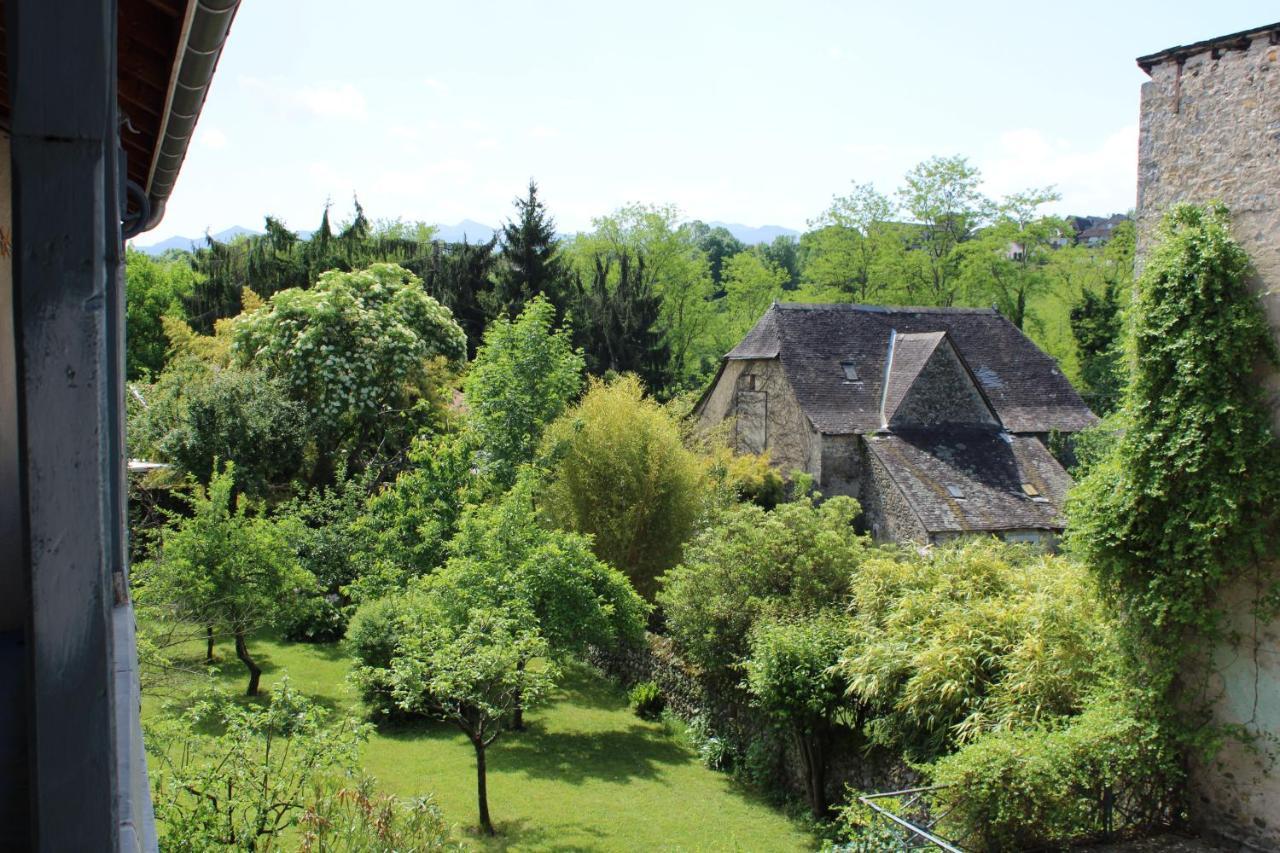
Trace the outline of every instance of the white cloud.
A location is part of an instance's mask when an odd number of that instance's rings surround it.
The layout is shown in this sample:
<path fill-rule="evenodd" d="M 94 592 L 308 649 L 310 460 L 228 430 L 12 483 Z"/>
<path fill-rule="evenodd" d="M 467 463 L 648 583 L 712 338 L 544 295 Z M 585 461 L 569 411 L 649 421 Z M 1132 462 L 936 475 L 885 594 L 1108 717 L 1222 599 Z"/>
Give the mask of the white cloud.
<path fill-rule="evenodd" d="M 261 93 L 276 104 L 299 110 L 319 118 L 362 121 L 367 115 L 367 102 L 362 92 L 352 83 L 335 83 L 289 87 L 277 81 L 269 81 L 251 77 L 242 77 L 241 82 L 245 87 Z"/>
<path fill-rule="evenodd" d="M 442 81 L 435 78 L 427 78 L 422 81 L 425 86 L 440 95 L 447 95 L 449 91 L 448 85 Z"/>
<path fill-rule="evenodd" d="M 529 129 L 528 134 L 531 137 L 537 139 L 550 139 L 558 137 L 560 135 L 558 130 L 554 128 L 542 125 L 538 125 Z"/>
<path fill-rule="evenodd" d="M 1106 214 L 1126 211 L 1135 205 L 1137 158 L 1137 124 L 1117 129 L 1091 145 L 1080 145 L 1047 136 L 1037 129 L 1017 129 L 1002 133 L 989 154 L 975 161 L 982 171 L 987 194 L 997 197 L 1029 188 L 1054 185 L 1062 195 L 1062 201 L 1054 206 L 1058 212 L 1080 214 Z"/>

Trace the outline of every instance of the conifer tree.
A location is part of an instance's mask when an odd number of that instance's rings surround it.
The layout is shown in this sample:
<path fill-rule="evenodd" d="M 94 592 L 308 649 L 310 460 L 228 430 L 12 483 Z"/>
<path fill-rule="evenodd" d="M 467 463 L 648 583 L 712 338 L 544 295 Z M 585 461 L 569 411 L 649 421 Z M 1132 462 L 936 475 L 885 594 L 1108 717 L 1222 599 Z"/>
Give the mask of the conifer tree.
<path fill-rule="evenodd" d="M 502 225 L 501 236 L 503 263 L 498 275 L 497 294 L 502 309 L 512 318 L 521 313 L 526 302 L 541 293 L 557 308 L 558 318 L 563 318 L 567 300 L 565 271 L 559 255 L 554 221 L 537 195 L 536 181 L 530 179 L 527 198 L 516 198 L 517 218 Z"/>

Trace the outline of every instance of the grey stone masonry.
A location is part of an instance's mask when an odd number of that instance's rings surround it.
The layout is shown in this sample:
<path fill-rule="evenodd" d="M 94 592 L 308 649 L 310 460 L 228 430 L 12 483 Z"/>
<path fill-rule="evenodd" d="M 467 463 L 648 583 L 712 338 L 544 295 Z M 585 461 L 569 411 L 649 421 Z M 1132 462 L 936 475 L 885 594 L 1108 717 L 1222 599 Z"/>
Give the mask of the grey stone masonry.
<path fill-rule="evenodd" d="M 1231 209 L 1235 234 L 1249 254 L 1258 272 L 1254 285 L 1274 330 L 1280 331 L 1280 23 L 1245 33 L 1162 52 L 1137 60 L 1152 78 L 1142 86 L 1138 160 L 1137 228 L 1139 265 L 1149 249 L 1159 220 L 1174 203 L 1222 201 Z M 1280 376 L 1266 378 L 1278 427 L 1280 423 Z"/>
<path fill-rule="evenodd" d="M 1251 285 L 1280 341 L 1280 23 L 1143 56 L 1137 62 L 1152 78 L 1142 86 L 1138 180 L 1138 263 L 1151 250 L 1157 224 L 1170 206 L 1180 202 L 1222 201 L 1231 209 L 1234 234 L 1252 258 L 1256 273 Z M 1221 593 L 1229 632 L 1239 640 L 1225 641 L 1188 666 L 1208 666 L 1216 722 L 1239 726 L 1257 738 L 1250 744 L 1228 739 L 1215 756 L 1192 765 L 1189 803 L 1194 824 L 1228 838 L 1242 849 L 1280 850 L 1280 775 L 1276 771 L 1280 730 L 1280 623 L 1263 624 L 1254 613 L 1252 582 L 1241 582 Z M 1262 376 L 1270 397 L 1274 423 L 1280 427 L 1280 376 L 1272 369 Z"/>

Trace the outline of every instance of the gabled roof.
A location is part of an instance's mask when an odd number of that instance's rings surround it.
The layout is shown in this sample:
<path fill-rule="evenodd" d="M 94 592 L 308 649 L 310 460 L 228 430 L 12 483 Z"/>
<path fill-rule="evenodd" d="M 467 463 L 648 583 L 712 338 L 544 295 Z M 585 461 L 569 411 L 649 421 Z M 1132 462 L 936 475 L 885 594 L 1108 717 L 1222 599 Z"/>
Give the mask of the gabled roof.
<path fill-rule="evenodd" d="M 907 336 L 945 332 L 1002 423 L 1013 433 L 1079 431 L 1097 420 L 1052 360 L 1005 318 L 992 309 L 895 308 L 844 304 L 814 305 L 775 303 L 726 359 L 779 359 L 801 407 L 819 433 L 844 434 L 875 431 L 881 427 L 880 405 L 884 389 L 890 336 Z M 929 347 L 928 336 L 911 339 L 915 359 Z M 852 361 L 860 381 L 847 382 L 841 364 Z"/>
<path fill-rule="evenodd" d="M 1061 509 L 1072 480 L 1039 440 L 990 429 L 937 428 L 866 436 L 865 443 L 870 452 L 883 466 L 929 534 L 972 531 L 1061 530 L 1066 526 Z"/>
<path fill-rule="evenodd" d="M 924 366 L 945 338 L 945 332 L 932 332 L 891 334 L 889 352 L 887 358 L 881 408 L 881 421 L 887 423 L 892 418 Z"/>

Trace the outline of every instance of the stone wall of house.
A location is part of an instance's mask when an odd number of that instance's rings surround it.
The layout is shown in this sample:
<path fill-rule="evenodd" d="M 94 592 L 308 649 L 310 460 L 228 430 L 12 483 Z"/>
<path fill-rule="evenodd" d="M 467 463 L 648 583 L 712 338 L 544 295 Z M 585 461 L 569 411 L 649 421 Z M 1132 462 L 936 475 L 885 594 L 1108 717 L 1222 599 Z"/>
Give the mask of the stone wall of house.
<path fill-rule="evenodd" d="M 1221 200 L 1231 209 L 1235 236 L 1250 254 L 1257 272 L 1251 285 L 1280 341 L 1280 33 L 1275 29 L 1238 42 L 1159 62 L 1150 68 L 1151 80 L 1142 87 L 1137 224 L 1139 261 L 1151 249 L 1155 226 L 1173 203 Z M 1229 742 L 1217 755 L 1193 768 L 1190 804 L 1196 824 L 1258 849 L 1280 849 L 1280 774 L 1274 764 L 1280 757 L 1275 738 L 1280 737 L 1280 623 L 1258 624 L 1252 614 L 1253 582 L 1244 581 L 1223 592 L 1239 642 L 1225 644 L 1213 653 L 1212 685 L 1218 722 L 1240 725 L 1262 737 L 1251 745 Z M 1269 392 L 1275 425 L 1280 428 L 1280 373 L 1268 370 L 1262 379 Z"/>
<path fill-rule="evenodd" d="M 727 419 L 733 417 L 736 400 L 737 380 L 745 366 L 754 362 L 738 360 L 726 361 L 715 384 L 702 402 L 697 412 L 699 428 L 705 432 L 709 432 L 717 428 Z"/>
<path fill-rule="evenodd" d="M 949 342 L 944 342 L 938 346 L 893 415 L 891 424 L 892 428 L 946 424 L 972 424 L 995 425 L 997 421 Z"/>
<path fill-rule="evenodd" d="M 861 499 L 867 529 L 877 541 L 913 542 L 923 545 L 929 544 L 928 532 L 891 478 L 887 470 L 872 453 L 863 448 L 861 455 L 866 473 Z M 874 436 L 866 436 L 863 441 L 875 441 Z"/>
<path fill-rule="evenodd" d="M 847 435 L 821 435 L 821 460 L 820 470 L 821 478 L 818 482 L 818 490 L 826 497 L 841 495 L 861 499 L 862 485 L 865 469 L 865 465 L 862 459 L 861 436 L 854 434 Z"/>
<path fill-rule="evenodd" d="M 699 411 L 699 423 L 704 430 L 714 429 L 727 419 L 734 419 L 730 436 L 734 448 L 740 452 L 769 452 L 771 464 L 785 476 L 795 469 L 805 471 L 821 481 L 822 446 L 821 437 L 813 428 L 800 406 L 778 360 L 730 360 Z"/>

